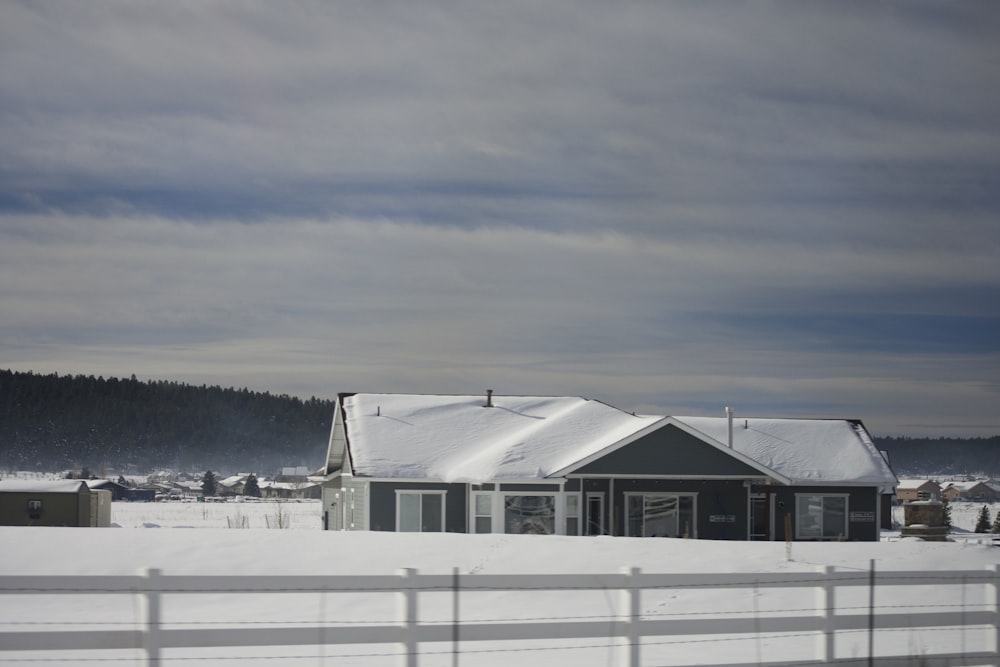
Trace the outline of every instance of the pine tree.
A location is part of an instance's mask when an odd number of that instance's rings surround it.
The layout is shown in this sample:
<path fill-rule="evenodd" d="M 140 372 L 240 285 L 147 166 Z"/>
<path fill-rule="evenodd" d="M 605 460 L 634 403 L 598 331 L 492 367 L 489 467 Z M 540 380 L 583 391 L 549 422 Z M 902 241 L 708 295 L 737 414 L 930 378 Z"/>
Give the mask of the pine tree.
<path fill-rule="evenodd" d="M 943 520 L 944 524 L 948 529 L 950 533 L 952 527 L 952 520 L 951 509 L 950 504 L 947 498 L 942 499 L 943 513 Z"/>
<path fill-rule="evenodd" d="M 217 491 L 217 480 L 214 474 L 211 470 L 208 470 L 203 477 L 201 486 L 204 497 L 215 496 Z"/>
<path fill-rule="evenodd" d="M 248 477 L 244 485 L 244 496 L 261 497 L 261 493 L 256 476 L 251 473 Z"/>
<path fill-rule="evenodd" d="M 992 527 L 992 533 L 996 534 L 1000 534 L 1000 512 L 998 512 Z"/>
<path fill-rule="evenodd" d="M 991 522 L 989 509 L 987 505 L 983 505 L 977 519 L 977 521 L 974 532 L 979 533 L 988 533 L 991 529 Z"/>

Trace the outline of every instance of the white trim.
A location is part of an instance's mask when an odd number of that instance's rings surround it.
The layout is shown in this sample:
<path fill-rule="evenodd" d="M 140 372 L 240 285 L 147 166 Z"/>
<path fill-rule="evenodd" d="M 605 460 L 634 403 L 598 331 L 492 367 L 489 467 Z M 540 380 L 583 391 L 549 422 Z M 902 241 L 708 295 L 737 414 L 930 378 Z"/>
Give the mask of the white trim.
<path fill-rule="evenodd" d="M 405 495 L 412 495 L 421 496 L 419 504 L 420 518 L 421 530 L 417 531 L 405 531 L 408 532 L 425 532 L 422 530 L 423 520 L 423 496 L 437 495 L 441 497 L 440 524 L 442 529 L 438 532 L 446 532 L 446 501 L 447 491 L 442 490 L 395 489 L 395 531 L 400 533 L 400 522 L 401 516 L 400 507 L 401 497 Z"/>
<path fill-rule="evenodd" d="M 738 476 L 716 475 L 667 475 L 645 474 L 589 474 L 577 476 L 569 474 L 568 479 L 644 479 L 667 480 L 684 481 L 693 480 L 698 481 L 702 480 L 721 481 L 749 481 L 762 484 L 771 478 Z"/>
<path fill-rule="evenodd" d="M 603 457 L 617 450 L 634 442 L 644 436 L 657 430 L 670 417 L 667 417 L 651 424 L 602 449 L 550 474 L 546 477 L 557 477 L 566 476 L 574 470 L 579 468 Z"/>
<path fill-rule="evenodd" d="M 793 528 L 794 532 L 795 540 L 810 541 L 829 541 L 848 540 L 850 531 L 850 494 L 846 493 L 816 493 L 802 492 L 794 494 L 795 502 L 795 519 Z M 800 524 L 801 514 L 799 510 L 799 499 L 803 497 L 844 498 L 844 532 L 837 537 L 815 536 L 804 536 L 800 535 Z M 821 525 L 821 534 L 824 528 Z"/>
<path fill-rule="evenodd" d="M 575 470 L 612 453 L 659 429 L 672 425 L 688 434 L 729 455 L 738 461 L 785 485 L 791 485 L 791 479 L 775 471 L 768 468 L 757 461 L 695 429 L 674 417 L 665 417 L 647 427 L 564 468 L 554 472 L 548 477 L 568 476 Z M 618 475 L 618 477 L 632 477 L 629 475 Z M 739 475 L 740 479 L 747 477 Z M 695 477 L 706 478 L 701 476 Z"/>
<path fill-rule="evenodd" d="M 506 496 L 526 496 L 530 497 L 541 496 L 548 496 L 554 499 L 553 507 L 554 513 L 552 534 L 560 535 L 565 534 L 564 525 L 565 520 L 563 494 L 558 492 L 526 490 L 522 491 L 512 490 L 496 491 L 500 501 L 494 505 L 494 522 L 493 531 L 508 534 L 506 530 Z"/>
<path fill-rule="evenodd" d="M 567 535 L 573 535 L 577 536 L 582 535 L 582 528 L 584 520 L 583 495 L 582 490 L 562 492 L 564 508 L 564 533 Z M 575 517 L 571 517 L 568 512 L 568 506 L 570 498 L 576 498 L 577 504 L 577 512 Z M 572 533 L 568 531 L 568 522 L 571 518 L 575 518 L 577 523 L 576 531 Z"/>
<path fill-rule="evenodd" d="M 629 497 L 671 497 L 675 498 L 690 497 L 692 501 L 691 533 L 687 537 L 691 539 L 697 539 L 698 503 L 698 492 L 692 492 L 688 493 L 676 492 L 639 491 L 635 492 L 623 492 L 623 535 L 627 537 L 643 537 L 628 535 L 629 522 L 628 509 Z M 680 525 L 679 508 L 679 500 L 678 502 L 678 531 L 684 527 Z"/>
<path fill-rule="evenodd" d="M 495 532 L 496 522 L 496 509 L 498 492 L 495 490 L 478 490 L 472 489 L 470 484 L 467 495 L 469 501 L 467 533 L 472 534 L 488 534 L 486 533 L 479 533 L 476 529 L 476 522 L 478 518 L 487 516 L 478 514 L 476 510 L 476 498 L 479 496 L 487 496 L 490 500 L 490 510 L 489 517 L 491 522 L 489 534 Z"/>
<path fill-rule="evenodd" d="M 583 518 L 584 526 L 581 534 L 589 536 L 593 535 L 589 532 L 590 520 L 590 502 L 592 498 L 596 498 L 599 502 L 598 522 L 598 533 L 595 535 L 603 535 L 607 534 L 605 517 L 606 509 L 605 492 L 601 491 L 589 491 L 585 492 Z"/>
<path fill-rule="evenodd" d="M 388 477 L 372 477 L 362 474 L 353 474 L 354 479 L 362 479 L 369 482 L 388 483 L 407 483 L 449 485 L 468 485 L 473 486 L 477 485 L 490 484 L 544 485 L 557 487 L 565 482 L 565 479 L 545 478 L 515 479 L 492 479 L 480 481 L 458 480 L 447 481 L 439 478 L 413 477 L 404 478 Z"/>
<path fill-rule="evenodd" d="M 615 509 L 616 505 L 615 488 L 615 478 L 611 478 L 609 481 L 609 488 L 607 512 L 608 514 L 608 534 L 612 536 L 616 536 L 615 528 L 616 526 L 615 522 L 616 514 Z"/>

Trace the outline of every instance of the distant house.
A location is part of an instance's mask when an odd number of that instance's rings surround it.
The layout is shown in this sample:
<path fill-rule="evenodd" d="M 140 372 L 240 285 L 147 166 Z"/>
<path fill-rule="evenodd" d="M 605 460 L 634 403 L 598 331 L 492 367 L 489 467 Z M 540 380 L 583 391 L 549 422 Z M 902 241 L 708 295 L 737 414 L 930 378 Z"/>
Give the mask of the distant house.
<path fill-rule="evenodd" d="M 929 500 L 941 500 L 941 486 L 936 482 L 932 480 L 918 479 L 901 479 L 899 483 L 896 494 L 897 498 L 900 502 L 907 502 Z"/>
<path fill-rule="evenodd" d="M 20 480 L 0 480 L 0 525 L 29 526 L 110 527 L 111 490 L 91 489 L 85 480 L 25 481 Z"/>
<path fill-rule="evenodd" d="M 309 476 L 313 474 L 313 470 L 306 466 L 296 466 L 294 467 L 283 467 L 276 481 L 283 482 L 305 482 Z"/>
<path fill-rule="evenodd" d="M 246 482 L 251 473 L 239 473 L 217 481 L 217 494 L 221 496 L 224 495 L 243 495 Z"/>
<path fill-rule="evenodd" d="M 576 397 L 454 396 L 343 393 L 337 397 L 323 481 L 323 520 L 325 529 L 682 537 L 739 540 L 785 540 L 787 522 L 794 540 L 878 540 L 880 528 L 891 525 L 890 502 L 897 480 L 861 422 L 850 420 L 753 419 L 637 416 L 598 401 Z"/>
<path fill-rule="evenodd" d="M 949 482 L 945 484 L 941 492 L 942 497 L 948 501 L 963 500 L 981 502 L 994 502 L 1000 497 L 1000 493 L 996 489 L 985 482 L 977 479 L 977 481 L 957 482 Z"/>
<path fill-rule="evenodd" d="M 311 482 L 286 482 L 266 480 L 259 483 L 262 498 L 275 499 L 319 499 L 321 495 L 321 488 L 320 484 Z"/>
<path fill-rule="evenodd" d="M 91 479 L 89 480 L 84 480 L 90 489 L 104 489 L 110 491 L 112 501 L 116 501 L 124 499 L 129 488 L 108 479 Z"/>

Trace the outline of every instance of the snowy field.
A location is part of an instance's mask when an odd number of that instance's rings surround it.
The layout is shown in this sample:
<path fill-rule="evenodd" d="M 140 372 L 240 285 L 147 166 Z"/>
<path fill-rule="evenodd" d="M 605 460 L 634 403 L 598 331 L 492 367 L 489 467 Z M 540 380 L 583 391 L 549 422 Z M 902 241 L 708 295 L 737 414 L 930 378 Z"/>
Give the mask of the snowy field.
<path fill-rule="evenodd" d="M 396 574 L 400 568 L 416 568 L 422 573 L 504 574 L 616 573 L 631 565 L 648 572 L 715 573 L 803 572 L 812 576 L 825 564 L 866 573 L 873 559 L 878 570 L 981 570 L 1000 561 L 1000 549 L 960 531 L 954 543 L 926 543 L 887 533 L 880 543 L 794 543 L 788 552 L 785 544 L 634 538 L 439 534 L 337 533 L 319 531 L 319 503 L 234 502 L 226 503 L 113 503 L 112 520 L 120 528 L 102 529 L 0 527 L 0 575 L 129 575 L 146 568 L 160 568 L 165 575 L 261 575 Z M 164 623 L 171 627 L 238 627 L 314 626 L 398 622 L 398 595 L 374 594 L 348 596 L 317 591 L 260 595 L 164 595 Z M 136 595 L 67 595 L 56 600 L 36 595 L 7 595 L 0 599 L 0 632 L 134 628 L 141 617 Z M 659 619 L 745 615 L 794 610 L 813 615 L 814 596 L 811 589 L 779 590 L 696 591 L 671 589 L 643 593 L 642 617 Z M 789 659 L 812 660 L 816 637 L 760 635 L 731 641 L 714 637 L 669 637 L 643 645 L 644 665 L 681 665 L 744 659 L 750 664 Z M 163 664 L 206 665 L 251 661 L 255 665 L 401 665 L 398 645 L 358 645 L 354 646 L 250 647 L 164 650 Z M 492 593 L 470 594 L 461 607 L 463 619 L 497 621 L 557 618 L 617 619 L 622 610 L 618 592 Z M 623 664 L 617 640 L 596 636 L 587 642 L 531 641 L 512 646 L 469 642 L 460 664 L 493 667 L 520 661 L 530 665 L 587 667 Z M 949 650 L 982 651 L 986 642 L 985 630 L 914 630 L 879 639 L 878 647 L 921 655 L 949 644 Z M 983 586 L 959 586 L 931 592 L 894 588 L 878 603 L 887 607 L 933 605 L 980 609 L 985 602 Z M 1 665 L 142 664 L 140 652 L 132 651 L 0 653 Z M 445 622 L 450 618 L 451 604 L 436 593 L 420 597 L 422 623 Z M 838 656 L 866 656 L 867 635 L 846 633 L 838 639 Z M 971 530 L 981 505 L 954 503 L 952 516 L 958 530 Z M 454 664 L 446 646 L 425 645 L 421 666 Z M 865 609 L 868 593 L 862 589 L 837 595 L 838 607 Z M 291 530 L 267 529 L 281 518 Z"/>

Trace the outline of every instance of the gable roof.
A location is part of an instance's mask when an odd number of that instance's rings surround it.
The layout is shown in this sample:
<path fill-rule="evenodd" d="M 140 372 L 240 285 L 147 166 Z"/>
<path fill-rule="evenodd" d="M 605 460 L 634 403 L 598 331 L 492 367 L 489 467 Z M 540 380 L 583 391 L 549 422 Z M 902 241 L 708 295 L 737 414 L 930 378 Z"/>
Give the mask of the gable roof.
<path fill-rule="evenodd" d="M 897 479 L 861 422 L 853 420 L 825 419 L 742 419 L 733 419 L 733 435 L 732 448 L 788 479 L 790 484 L 801 486 L 816 485 L 862 485 L 895 486 Z M 729 419 L 725 417 L 674 417 L 681 423 L 724 446 L 728 446 Z"/>
<path fill-rule="evenodd" d="M 354 475 L 387 478 L 433 479 L 449 482 L 483 482 L 495 480 L 523 480 L 543 478 L 581 458 L 621 440 L 657 422 L 661 417 L 636 416 L 601 402 L 577 397 L 493 396 L 492 407 L 487 407 L 484 396 L 380 394 L 341 395 L 351 468 Z"/>
<path fill-rule="evenodd" d="M 674 417 L 667 417 L 658 421 L 652 426 L 611 446 L 575 461 L 568 467 L 555 472 L 553 476 L 569 475 L 574 473 L 586 475 L 596 473 L 603 476 L 615 469 L 619 475 L 627 475 L 626 469 L 642 470 L 641 474 L 663 475 L 666 471 L 656 471 L 652 464 L 670 466 L 669 476 L 690 477 L 694 476 L 729 477 L 769 477 L 783 484 L 791 484 L 790 480 L 742 453 L 713 440 Z M 717 455 L 706 457 L 705 451 L 714 451 Z M 702 451 L 690 447 L 694 442 Z M 697 469 L 708 465 L 712 470 Z M 677 438 L 675 434 L 683 434 L 687 437 Z"/>
<path fill-rule="evenodd" d="M 450 482 L 482 483 L 497 480 L 534 480 L 560 477 L 624 447 L 651 432 L 672 424 L 781 484 L 803 486 L 840 485 L 894 487 L 898 481 L 860 421 L 824 419 L 735 419 L 731 448 L 728 436 L 729 418 L 637 416 L 601 402 L 579 397 L 495 396 L 488 408 L 484 396 L 458 395 L 368 394 L 340 394 L 335 426 L 342 417 L 347 453 L 344 470 L 356 476 L 390 479 L 423 479 Z"/>
<path fill-rule="evenodd" d="M 932 480 L 922 479 L 900 479 L 898 485 L 898 490 L 918 490 L 926 486 L 941 488 L 940 485 L 936 482 Z"/>

